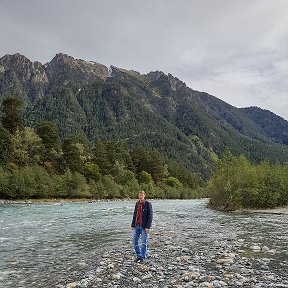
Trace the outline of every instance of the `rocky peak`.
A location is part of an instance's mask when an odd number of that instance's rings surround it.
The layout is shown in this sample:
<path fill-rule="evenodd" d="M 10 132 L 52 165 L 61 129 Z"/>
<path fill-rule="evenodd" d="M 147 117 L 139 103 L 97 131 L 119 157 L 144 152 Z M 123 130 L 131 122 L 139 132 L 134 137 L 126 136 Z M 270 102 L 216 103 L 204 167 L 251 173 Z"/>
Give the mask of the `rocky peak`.
<path fill-rule="evenodd" d="M 45 71 L 44 66 L 39 62 L 31 62 L 29 59 L 22 55 L 18 53 L 17 53 L 13 55 L 6 55 L 1 58 L 0 59 L 0 63 L 4 68 L 6 70 L 12 70 L 15 74 L 20 82 L 25 85 L 28 83 L 34 83 L 38 82 L 47 83 L 48 81 Z"/>
<path fill-rule="evenodd" d="M 70 65 L 75 65 L 76 60 L 73 57 L 63 53 L 59 53 L 54 56 L 54 57 L 51 61 L 45 64 L 45 67 L 48 67 L 52 65 Z"/>
<path fill-rule="evenodd" d="M 178 91 L 184 89 L 182 88 L 186 89 L 187 87 L 185 83 L 180 80 L 176 77 L 175 77 L 169 73 L 168 74 L 168 78 L 171 85 L 171 87 L 174 91 Z"/>
<path fill-rule="evenodd" d="M 49 63 L 45 64 L 46 70 L 49 77 L 52 81 L 64 75 L 68 70 L 76 72 L 79 80 L 84 81 L 88 81 L 94 80 L 98 77 L 104 80 L 108 77 L 108 68 L 104 65 L 91 61 L 85 61 L 80 59 L 76 59 L 66 54 L 62 53 L 58 53 Z"/>
<path fill-rule="evenodd" d="M 152 81 L 156 81 L 160 79 L 161 79 L 161 78 L 166 76 L 164 72 L 160 71 L 151 71 L 153 72 L 149 72 L 147 75 Z"/>
<path fill-rule="evenodd" d="M 168 83 L 171 89 L 178 92 L 181 91 L 183 91 L 183 89 L 188 89 L 188 88 L 185 83 L 180 80 L 169 73 L 167 76 L 164 72 L 160 71 L 155 71 L 147 74 L 147 76 L 151 79 L 153 83 L 157 84 L 158 83 Z"/>
<path fill-rule="evenodd" d="M 122 79 L 123 78 L 125 74 L 128 77 L 132 77 L 130 76 L 137 78 L 143 78 L 143 75 L 137 71 L 131 69 L 129 70 L 122 68 L 121 68 L 114 66 L 110 66 L 109 72 L 110 72 L 109 76 L 112 77 L 114 77 L 122 75 Z"/>
<path fill-rule="evenodd" d="M 32 62 L 27 58 L 25 56 L 18 53 L 17 53 L 13 55 L 9 55 L 9 54 L 3 56 L 0 60 L 1 63 L 5 66 L 10 67 L 14 67 L 22 65 L 31 65 Z"/>

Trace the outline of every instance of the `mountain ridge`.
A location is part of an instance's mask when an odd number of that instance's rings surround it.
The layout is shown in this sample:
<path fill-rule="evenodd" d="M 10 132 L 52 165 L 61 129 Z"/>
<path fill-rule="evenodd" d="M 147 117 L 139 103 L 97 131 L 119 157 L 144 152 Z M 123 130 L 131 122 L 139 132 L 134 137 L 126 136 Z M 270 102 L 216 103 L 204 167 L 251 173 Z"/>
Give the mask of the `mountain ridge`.
<path fill-rule="evenodd" d="M 37 121 L 44 120 L 52 121 L 58 126 L 62 137 L 77 134 L 92 142 L 105 139 L 126 139 L 131 146 L 138 146 L 143 145 L 158 149 L 169 158 L 183 163 L 195 171 L 200 170 L 202 174 L 209 174 L 214 164 L 214 154 L 220 155 L 226 147 L 230 147 L 235 154 L 244 154 L 252 160 L 258 162 L 265 159 L 283 162 L 288 161 L 288 153 L 286 148 L 288 131 L 288 121 L 283 121 L 269 113 L 261 114 L 261 110 L 253 111 L 263 116 L 252 116 L 249 110 L 235 107 L 207 93 L 194 90 L 189 87 L 182 81 L 169 73 L 167 75 L 161 71 L 156 71 L 145 74 L 113 66 L 108 67 L 93 61 L 86 61 L 78 59 L 63 53 L 58 53 L 52 60 L 44 65 L 39 62 L 33 62 L 24 56 L 19 54 L 3 56 L 0 60 L 0 100 L 8 96 L 18 96 L 24 100 L 26 107 L 24 115 L 26 125 L 33 127 Z M 271 129 L 265 129 L 258 117 L 270 117 L 273 124 Z M 272 129 L 277 126 L 281 121 L 281 128 L 276 135 Z"/>

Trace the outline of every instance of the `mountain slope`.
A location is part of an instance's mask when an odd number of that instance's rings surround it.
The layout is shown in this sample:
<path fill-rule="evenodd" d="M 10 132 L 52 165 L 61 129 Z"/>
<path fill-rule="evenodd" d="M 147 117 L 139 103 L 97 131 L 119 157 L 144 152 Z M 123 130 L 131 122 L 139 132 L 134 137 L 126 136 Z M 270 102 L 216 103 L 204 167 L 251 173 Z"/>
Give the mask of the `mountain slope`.
<path fill-rule="evenodd" d="M 264 159 L 283 162 L 288 160 L 288 153 L 286 147 L 278 143 L 285 143 L 281 133 L 274 134 L 261 124 L 258 118 L 252 117 L 248 110 L 238 109 L 206 93 L 202 93 L 189 88 L 181 81 L 170 74 L 166 75 L 159 71 L 153 72 L 143 75 L 135 71 L 112 67 L 110 72 L 104 65 L 93 62 L 88 62 L 60 53 L 55 56 L 50 62 L 44 65 L 38 62 L 33 62 L 19 54 L 3 56 L 0 60 L 0 99 L 9 96 L 17 96 L 22 98 L 27 106 L 24 114 L 26 126 L 34 126 L 38 120 L 50 120 L 57 124 L 63 138 L 68 136 L 77 134 L 92 142 L 102 139 L 126 139 L 130 146 L 147 146 L 156 148 L 169 158 L 181 163 L 190 169 L 206 178 L 210 175 L 213 168 L 213 159 L 228 146 L 237 154 L 243 153 L 253 161 L 260 161 Z M 288 128 L 288 122 L 283 120 L 281 129 L 286 132 Z M 266 113 L 258 117 L 269 117 L 276 118 L 272 115 Z"/>
<path fill-rule="evenodd" d="M 241 108 L 240 110 L 255 123 L 263 129 L 268 137 L 270 137 L 276 142 L 277 142 L 288 145 L 288 128 L 287 121 L 281 117 L 275 114 L 268 110 L 264 110 L 258 107 L 250 107 L 246 108 Z"/>

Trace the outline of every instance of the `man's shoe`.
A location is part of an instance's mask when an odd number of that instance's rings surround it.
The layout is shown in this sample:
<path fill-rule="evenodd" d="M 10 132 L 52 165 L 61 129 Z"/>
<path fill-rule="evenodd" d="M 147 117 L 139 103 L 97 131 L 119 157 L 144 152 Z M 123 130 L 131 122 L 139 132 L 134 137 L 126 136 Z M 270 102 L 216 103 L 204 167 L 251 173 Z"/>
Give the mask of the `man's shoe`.
<path fill-rule="evenodd" d="M 138 257 L 133 261 L 135 262 L 139 262 L 143 259 L 139 257 Z"/>
<path fill-rule="evenodd" d="M 146 260 L 145 258 L 141 258 L 139 262 L 139 263 L 143 264 L 147 261 Z"/>

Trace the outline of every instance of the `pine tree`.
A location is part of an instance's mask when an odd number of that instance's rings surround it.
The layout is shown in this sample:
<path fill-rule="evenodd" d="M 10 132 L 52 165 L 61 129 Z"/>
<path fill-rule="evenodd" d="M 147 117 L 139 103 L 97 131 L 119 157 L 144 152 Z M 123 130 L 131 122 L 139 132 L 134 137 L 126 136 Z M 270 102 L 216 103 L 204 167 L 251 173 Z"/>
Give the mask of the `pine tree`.
<path fill-rule="evenodd" d="M 65 139 L 62 146 L 63 156 L 65 162 L 67 166 L 73 172 L 83 172 L 84 166 L 83 160 L 81 158 L 81 152 L 77 144 L 79 144 L 76 139 L 72 138 L 69 138 Z"/>
<path fill-rule="evenodd" d="M 12 153 L 12 149 L 11 138 L 9 132 L 0 125 L 0 165 L 4 165 L 8 163 L 10 161 Z"/>
<path fill-rule="evenodd" d="M 41 138 L 45 147 L 47 152 L 53 150 L 59 152 L 61 148 L 61 144 L 60 137 L 59 135 L 57 126 L 52 122 L 48 121 L 41 121 L 37 123 L 36 128 L 36 132 Z"/>
<path fill-rule="evenodd" d="M 23 128 L 22 119 L 22 113 L 23 103 L 21 99 L 16 97 L 9 97 L 5 99 L 4 99 L 2 103 L 2 110 L 3 116 L 1 117 L 1 121 L 4 128 L 8 130 L 11 134 L 15 134 L 17 130 L 21 130 Z"/>

